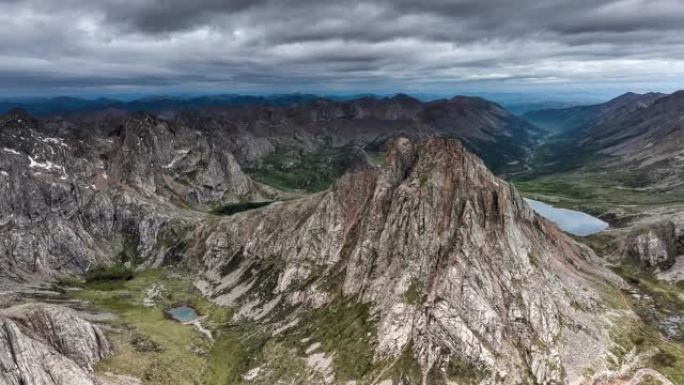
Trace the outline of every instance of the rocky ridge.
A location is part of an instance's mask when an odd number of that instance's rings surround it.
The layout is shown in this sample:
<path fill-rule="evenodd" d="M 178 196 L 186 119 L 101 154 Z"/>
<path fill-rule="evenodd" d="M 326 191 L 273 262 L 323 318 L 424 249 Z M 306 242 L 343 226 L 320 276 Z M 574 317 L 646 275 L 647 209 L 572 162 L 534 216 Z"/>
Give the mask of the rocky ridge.
<path fill-rule="evenodd" d="M 463 361 L 482 374 L 484 383 L 516 384 L 530 379 L 541 384 L 580 383 L 582 367 L 602 368 L 601 360 L 607 353 L 609 323 L 599 289 L 602 281 L 619 279 L 598 265 L 593 254 L 531 211 L 512 187 L 496 177 L 457 141 L 436 138 L 419 144 L 400 138 L 389 148 L 383 168 L 347 175 L 326 192 L 290 202 L 282 202 L 224 219 L 214 227 L 199 229 L 193 238 L 202 240 L 193 246 L 203 278 L 197 285 L 217 303 L 237 307 L 239 317 L 264 320 L 287 309 L 323 307 L 341 297 L 369 304 L 376 321 L 374 355 L 376 361 L 397 359 L 407 353 L 419 363 L 422 383 L 446 383 L 449 364 Z"/>
<path fill-rule="evenodd" d="M 532 149 L 543 134 L 542 130 L 513 115 L 498 105 L 481 98 L 461 97 L 424 103 L 405 94 L 389 98 L 366 97 L 345 101 L 316 98 L 289 105 L 265 105 L 259 104 L 237 105 L 217 103 L 191 109 L 182 103 L 158 108 L 147 107 L 149 113 L 163 118 L 177 127 L 199 131 L 212 139 L 212 144 L 232 153 L 241 167 L 252 175 L 272 181 L 304 174 L 310 179 L 321 179 L 315 186 L 308 185 L 305 179 L 284 180 L 288 187 L 323 190 L 334 180 L 346 172 L 371 167 L 375 164 L 367 155 L 382 153 L 387 142 L 401 135 L 415 140 L 437 137 L 459 138 L 492 168 L 499 172 L 522 168 Z M 94 130 L 103 134 L 110 132 L 132 113 L 125 107 L 43 117 L 46 127 L 59 136 L 89 137 Z"/>
<path fill-rule="evenodd" d="M 201 133 L 176 128 L 168 123 L 147 115 L 137 115 L 126 120 L 118 130 L 106 136 L 93 135 L 86 139 L 49 135 L 50 129 L 21 111 L 14 111 L 0 118 L 0 215 L 0 281 L 17 281 L 44 278 L 58 271 L 84 274 L 91 266 L 132 261 L 160 265 L 168 251 L 183 238 L 184 231 L 201 217 L 202 213 L 187 207 L 205 208 L 234 202 L 272 199 L 277 193 L 272 189 L 257 183 L 244 174 L 229 152 L 215 149 Z"/>
<path fill-rule="evenodd" d="M 62 307 L 46 305 L 21 305 L 0 311 L 0 384 L 13 385 L 25 384 L 36 385 L 94 385 L 96 381 L 92 366 L 99 360 L 107 357 L 112 353 L 112 349 L 106 337 L 100 328 L 78 317 L 74 311 Z M 97 382 L 104 385 L 109 383 Z"/>
<path fill-rule="evenodd" d="M 681 176 L 684 169 L 684 156 L 682 152 L 684 141 L 683 111 L 684 103 L 684 90 L 668 95 L 653 93 L 640 95 L 636 94 L 625 94 L 604 104 L 556 111 L 552 113 L 541 111 L 537 115 L 553 122 L 548 124 L 563 124 L 554 120 L 554 114 L 571 117 L 585 114 L 587 118 L 569 125 L 562 134 L 552 138 L 548 152 L 548 159 L 542 157 L 541 162 L 545 163 L 537 172 L 567 171 L 573 169 L 612 181 L 626 188 L 652 192 L 681 194 L 684 188 Z M 538 124 L 543 125 L 543 121 L 537 120 Z"/>
<path fill-rule="evenodd" d="M 220 218 L 205 211 L 216 205 L 275 199 L 279 193 L 252 180 L 241 169 L 241 155 L 233 155 L 225 134 L 207 135 L 210 125 L 199 131 L 185 121 L 144 114 L 126 115 L 123 123 L 87 135 L 66 123 L 38 121 L 18 110 L 0 119 L 0 192 L 7 198 L 0 201 L 0 282 L 11 282 L 50 278 L 68 272 L 82 275 L 95 265 L 125 263 L 141 268 L 166 265 L 183 266 L 197 275 L 199 288 L 215 302 L 236 309 L 235 319 L 255 322 L 275 335 L 288 336 L 308 313 L 344 303 L 360 308 L 367 329 L 367 351 L 353 352 L 370 358 L 371 371 L 353 376 L 335 371 L 341 355 L 314 342 L 301 362 L 314 372 L 306 384 L 327 384 L 350 380 L 362 384 L 383 381 L 399 359 L 414 363 L 418 373 L 395 383 L 444 384 L 465 367 L 482 384 L 515 384 L 530 380 L 543 384 L 580 383 L 584 367 L 606 370 L 605 357 L 610 355 L 610 315 L 600 293 L 603 283 L 619 280 L 599 265 L 593 254 L 532 212 L 513 188 L 495 175 L 457 139 L 431 139 L 419 142 L 387 135 L 389 143 L 381 169 L 361 162 L 327 191 Z M 57 346 L 31 345 L 37 362 L 80 360 L 70 376 L 76 381 L 94 361 L 94 355 L 74 359 L 66 349 L 53 359 L 44 352 Z M 392 101 L 402 108 L 383 110 L 382 115 L 394 119 L 426 111 L 409 97 Z M 243 375 L 245 381 L 269 383 L 277 364 L 268 360 Z M 303 135 L 283 139 L 269 131 L 268 140 L 253 139 L 260 146 L 330 137 Z M 340 122 L 336 108 L 314 116 L 316 122 Z M 47 324 L 34 316 L 22 333 L 36 333 Z M 59 344 L 60 338 L 30 335 L 48 344 Z M 416 139 L 450 135 L 420 131 Z M 478 100 L 456 100 L 452 103 L 477 106 Z M 292 119 L 275 114 L 268 119 Z M 287 133 L 291 126 L 275 126 Z M 359 156 L 368 156 L 358 145 Z"/>

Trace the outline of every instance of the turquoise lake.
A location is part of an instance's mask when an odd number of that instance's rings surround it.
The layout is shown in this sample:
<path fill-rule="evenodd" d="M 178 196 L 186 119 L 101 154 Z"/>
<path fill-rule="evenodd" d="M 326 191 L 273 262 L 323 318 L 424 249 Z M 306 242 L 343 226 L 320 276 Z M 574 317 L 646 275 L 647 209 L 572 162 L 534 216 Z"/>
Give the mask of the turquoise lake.
<path fill-rule="evenodd" d="M 167 309 L 168 314 L 174 319 L 182 323 L 185 323 L 196 320 L 199 316 L 196 311 L 192 308 L 187 306 L 182 306 L 178 307 Z"/>

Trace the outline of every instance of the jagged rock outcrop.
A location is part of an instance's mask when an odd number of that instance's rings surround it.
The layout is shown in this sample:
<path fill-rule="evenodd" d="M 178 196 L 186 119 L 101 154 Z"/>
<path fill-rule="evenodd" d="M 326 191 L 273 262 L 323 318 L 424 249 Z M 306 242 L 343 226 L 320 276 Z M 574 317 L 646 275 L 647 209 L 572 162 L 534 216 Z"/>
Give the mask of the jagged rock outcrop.
<path fill-rule="evenodd" d="M 540 384 L 578 384 L 582 368 L 595 366 L 606 351 L 608 336 L 598 282 L 616 277 L 593 261 L 594 255 L 533 212 L 510 185 L 497 178 L 456 140 L 436 139 L 415 143 L 403 138 L 395 141 L 388 151 L 383 168 L 346 175 L 328 191 L 306 198 L 272 205 L 224 219 L 215 226 L 200 228 L 193 237 L 199 241 L 191 248 L 204 278 L 197 285 L 214 301 L 239 308 L 236 316 L 265 320 L 278 309 L 320 307 L 342 296 L 370 304 L 377 321 L 374 353 L 377 361 L 395 360 L 406 351 L 420 363 L 423 384 L 444 383 L 450 362 L 465 362 L 481 372 L 483 384 L 516 384 L 530 380 Z"/>
<path fill-rule="evenodd" d="M 78 317 L 74 311 L 62 307 L 46 305 L 31 304 L 0 310 L 0 384 L 7 385 L 94 385 L 94 377 L 91 367 L 98 361 L 109 356 L 112 352 L 111 346 L 100 328 Z"/>
<path fill-rule="evenodd" d="M 536 128 L 513 116 L 497 105 L 482 99 L 461 97 L 427 104 L 401 94 L 393 98 L 376 99 L 370 98 L 344 102 L 319 100 L 290 107 L 256 106 L 226 107 L 217 106 L 196 111 L 164 111 L 154 115 L 110 108 L 79 114 L 59 116 L 37 120 L 21 110 L 13 110 L 0 117 L 0 248 L 0 279 L 25 280 L 53 275 L 55 271 L 83 272 L 93 265 L 136 259 L 149 264 L 161 264 L 170 239 L 178 239 L 203 216 L 196 209 L 207 211 L 222 205 L 253 201 L 269 201 L 279 197 L 279 192 L 253 180 L 241 170 L 243 165 L 265 179 L 295 175 L 295 185 L 318 190 L 324 188 L 338 175 L 377 167 L 366 150 L 378 151 L 388 141 L 400 134 L 416 138 L 441 136 L 460 137 L 484 156 L 507 164 L 521 161 L 540 134 Z M 490 156 L 503 140 L 507 153 Z"/>
<path fill-rule="evenodd" d="M 500 158 L 507 162 L 516 161 L 536 135 L 515 136 L 529 128 L 496 105 L 479 99 L 460 98 L 427 105 L 405 96 L 384 100 L 365 100 L 344 104 L 326 102 L 300 109 L 258 109 L 257 119 L 251 110 L 212 112 L 209 117 L 122 115 L 87 135 L 67 122 L 41 122 L 17 110 L 0 119 L 0 241 L 0 280 L 30 280 L 67 272 L 85 273 L 93 265 L 130 261 L 143 268 L 178 262 L 199 275 L 198 287 L 215 302 L 234 307 L 236 319 L 251 319 L 283 333 L 303 315 L 343 299 L 369 310 L 368 351 L 362 352 L 380 364 L 406 357 L 418 367 L 419 377 L 411 381 L 440 385 L 450 380 L 451 368 L 463 365 L 476 372 L 479 383 L 512 385 L 530 380 L 542 384 L 577 384 L 585 367 L 600 368 L 609 343 L 605 308 L 596 285 L 616 277 L 592 261 L 594 255 L 532 212 L 512 187 L 496 177 L 456 139 L 432 139 L 422 142 L 394 138 L 407 130 L 412 138 L 465 137 L 470 148 L 491 148 L 506 137 L 514 142 L 516 156 Z M 98 358 L 88 326 L 48 312 L 2 317 L 6 338 L 35 358 L 37 383 L 91 383 L 88 369 Z M 253 181 L 241 169 L 242 156 L 260 159 L 283 151 L 307 157 L 312 153 L 343 159 L 341 171 L 352 170 L 324 192 L 220 218 L 199 210 L 226 203 L 271 199 L 278 193 Z M 337 376 L 332 367 L 336 351 L 316 351 L 303 364 L 317 374 L 311 383 L 329 384 Z M 51 324 L 54 320 L 77 324 L 78 333 L 89 336 L 77 352 L 68 349 L 71 331 Z M 382 168 L 375 167 L 364 149 L 391 141 Z M 3 364 L 34 370 L 14 355 Z M 238 142 L 256 145 L 242 153 L 231 151 Z M 368 378 L 348 378 L 362 384 L 379 382 Z"/>
<path fill-rule="evenodd" d="M 215 148 L 212 140 L 199 131 L 189 129 L 184 126 L 161 120 L 148 115 L 138 114 L 125 121 L 120 132 L 120 147 L 112 154 L 113 158 L 108 167 L 110 176 L 115 180 L 137 189 L 146 196 L 164 195 L 170 193 L 184 202 L 200 204 L 213 204 L 232 201 L 272 199 L 276 194 L 274 190 L 253 181 L 243 173 L 239 165 L 231 153 L 220 148 Z"/>
<path fill-rule="evenodd" d="M 662 268 L 667 269 L 674 263 L 674 259 L 677 255 L 678 248 L 676 230 L 675 224 L 669 221 L 662 222 L 644 226 L 632 232 L 627 238 L 623 247 L 625 254 L 635 259 L 641 266 L 649 268 Z"/>
<path fill-rule="evenodd" d="M 415 140 L 437 137 L 459 138 L 497 172 L 524 171 L 526 160 L 543 135 L 543 131 L 492 102 L 480 98 L 459 96 L 451 99 L 422 102 L 405 94 L 386 98 L 365 97 L 346 101 L 339 101 L 321 98 L 310 98 L 294 103 L 241 103 L 237 105 L 227 102 L 195 105 L 192 101 L 178 101 L 163 108 L 134 102 L 113 107 L 56 116 L 44 119 L 46 128 L 51 132 L 76 138 L 90 137 L 93 132 L 105 135 L 139 115 L 128 112 L 143 109 L 158 116 L 173 133 L 170 137 L 156 130 L 158 137 L 180 138 L 184 132 L 193 135 L 200 133 L 207 138 L 210 147 L 229 151 L 244 170 L 260 180 L 285 182 L 286 187 L 319 191 L 346 172 L 356 170 L 359 164 L 371 169 L 373 165 L 366 153 L 380 154 L 388 142 L 401 135 Z M 222 165 L 232 163 L 218 152 L 215 157 Z M 307 179 L 317 179 L 321 180 L 312 186 Z M 304 181 L 296 177 L 306 173 Z M 152 184 L 148 177 L 146 185 Z M 200 145 L 205 139 L 199 138 Z M 289 174 L 284 179 L 282 173 Z"/>
<path fill-rule="evenodd" d="M 144 265 L 157 265 L 163 262 L 164 255 L 203 214 L 197 211 L 181 208 L 194 205 L 203 208 L 246 200 L 263 200 L 274 196 L 275 191 L 253 181 L 243 173 L 230 153 L 220 148 L 213 148 L 211 142 L 198 132 L 176 127 L 169 123 L 146 115 L 133 115 L 119 129 L 102 136 L 96 134 L 83 138 L 48 136 L 48 128 L 22 111 L 13 111 L 0 119 L 0 212 L 0 279 L 17 281 L 44 278 L 60 271 L 82 273 L 94 265 L 124 262 L 135 258 Z"/>

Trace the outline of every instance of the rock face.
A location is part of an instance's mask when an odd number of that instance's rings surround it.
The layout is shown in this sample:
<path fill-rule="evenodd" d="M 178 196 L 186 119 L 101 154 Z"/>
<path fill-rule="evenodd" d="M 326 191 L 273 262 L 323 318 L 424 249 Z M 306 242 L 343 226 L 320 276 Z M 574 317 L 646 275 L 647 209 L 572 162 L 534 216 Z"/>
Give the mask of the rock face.
<path fill-rule="evenodd" d="M 28 280 L 49 276 L 58 271 L 83 273 L 91 266 L 132 260 L 158 265 L 163 262 L 165 253 L 183 238 L 183 232 L 203 214 L 181 208 L 191 206 L 202 208 L 245 200 L 265 200 L 275 196 L 274 190 L 254 182 L 244 174 L 230 152 L 217 148 L 199 132 L 182 128 L 147 115 L 136 115 L 127 118 L 119 128 L 99 136 L 96 131 L 85 138 L 49 136 L 54 129 L 46 126 L 21 111 L 13 111 L 0 119 L 0 212 L 0 280 Z"/>
<path fill-rule="evenodd" d="M 178 263 L 200 276 L 198 285 L 214 302 L 235 307 L 237 318 L 253 320 L 285 335 L 307 313 L 341 303 L 359 304 L 369 326 L 366 350 L 357 352 L 379 364 L 406 359 L 416 364 L 418 375 L 407 382 L 444 385 L 466 369 L 479 383 L 512 385 L 530 381 L 542 384 L 578 384 L 584 367 L 598 367 L 610 344 L 603 303 L 596 286 L 615 277 L 592 261 L 594 255 L 532 212 L 512 187 L 493 175 L 481 160 L 465 148 L 477 149 L 486 158 L 505 138 L 510 154 L 495 158 L 507 164 L 527 156 L 527 145 L 535 140 L 535 130 L 493 103 L 466 97 L 426 104 L 401 96 L 389 99 L 332 103 L 328 101 L 291 108 L 254 107 L 235 109 L 217 108 L 195 114 L 170 112 L 168 116 L 112 112 L 77 121 L 65 119 L 38 120 L 14 110 L 0 119 L 0 280 L 29 281 L 67 272 L 83 273 L 96 264 L 132 263 L 141 268 Z M 2 364 L 9 372 L 7 384 L 91 384 L 90 367 L 110 350 L 98 329 L 57 308 L 27 308 L 2 313 Z M 343 159 L 339 172 L 349 171 L 326 191 L 221 218 L 207 213 L 214 206 L 275 199 L 280 193 L 252 180 L 241 167 L 257 167 L 282 153 L 293 154 L 293 170 L 312 154 Z M 335 379 L 336 350 L 313 344 L 302 367 L 317 373 L 311 384 L 328 384 Z M 366 150 L 388 144 L 383 166 L 374 168 Z M 383 372 L 372 372 L 347 379 L 361 384 L 388 381 Z M 276 371 L 266 369 L 243 374 L 265 384 Z M 265 347 L 278 353 L 278 345 Z"/>
<path fill-rule="evenodd" d="M 678 248 L 676 230 L 674 223 L 666 221 L 643 227 L 635 231 L 628 239 L 625 246 L 626 254 L 631 256 L 644 267 L 653 268 L 668 268 L 674 263 L 674 259 L 677 255 Z"/>
<path fill-rule="evenodd" d="M 206 137 L 211 138 L 210 145 L 231 152 L 242 168 L 266 180 L 275 179 L 283 173 L 299 175 L 306 174 L 308 179 L 322 178 L 317 189 L 324 189 L 335 179 L 347 171 L 358 169 L 360 163 L 365 169 L 373 166 L 366 153 L 382 153 L 386 143 L 399 136 L 405 136 L 416 140 L 437 137 L 459 138 L 497 172 L 522 170 L 531 150 L 544 134 L 540 129 L 513 115 L 497 104 L 478 98 L 460 96 L 447 100 L 423 102 L 403 94 L 389 98 L 361 98 L 343 102 L 319 98 L 312 98 L 289 104 L 262 104 L 201 103 L 195 106 L 192 101 L 179 101 L 174 105 L 119 105 L 115 111 L 111 108 L 45 118 L 46 129 L 58 136 L 89 137 L 94 130 L 102 135 L 112 131 L 131 115 L 130 110 L 142 108 L 163 118 L 169 128 L 178 132 L 186 130 L 192 133 L 200 132 Z M 304 180 L 290 181 L 291 187 L 312 189 Z"/>
<path fill-rule="evenodd" d="M 602 312 L 604 308 L 595 285 L 606 278 L 615 279 L 610 273 L 592 262 L 592 254 L 532 212 L 512 187 L 494 176 L 477 157 L 468 152 L 457 140 L 435 139 L 416 144 L 404 138 L 396 140 L 388 151 L 383 168 L 346 175 L 327 192 L 299 200 L 280 203 L 225 219 L 214 227 L 201 229 L 195 234 L 198 266 L 205 278 L 199 285 L 214 301 L 238 307 L 238 317 L 265 319 L 276 309 L 321 307 L 338 298 L 352 298 L 370 305 L 377 318 L 375 356 L 376 361 L 396 359 L 407 351 L 420 365 L 423 383 L 446 383 L 449 366 L 461 361 L 481 374 L 483 383 L 516 384 L 530 380 L 543 384 L 577 384 L 581 379 L 580 369 L 592 366 L 605 352 L 607 334 Z"/>
<path fill-rule="evenodd" d="M 23 305 L 18 307 L 2 310 L 0 314 L 0 384 L 15 385 L 25 384 L 36 385 L 93 385 L 92 365 L 111 354 L 111 347 L 103 333 L 99 328 L 80 318 L 72 311 L 62 307 L 43 305 Z"/>
<path fill-rule="evenodd" d="M 463 138 L 468 146 L 502 167 L 525 158 L 540 134 L 539 130 L 494 104 L 481 99 L 460 97 L 445 101 L 424 103 L 406 96 L 382 99 L 360 99 L 348 102 L 312 101 L 292 107 L 256 106 L 228 107 L 216 106 L 192 112 L 182 110 L 161 112 L 153 115 L 112 108 L 37 120 L 21 110 L 13 110 L 0 117 L 0 238 L 0 280 L 21 281 L 48 277 L 59 271 L 82 273 L 95 265 L 135 260 L 148 265 L 161 265 L 166 256 L 205 215 L 197 210 L 206 211 L 224 205 L 252 201 L 270 201 L 281 195 L 278 191 L 255 181 L 243 171 L 243 167 L 269 180 L 278 180 L 295 175 L 301 187 L 325 188 L 330 180 L 346 172 L 354 172 L 377 167 L 367 151 L 379 151 L 388 140 L 402 134 L 415 138 L 442 136 Z M 306 185 L 316 179 L 315 186 Z"/>

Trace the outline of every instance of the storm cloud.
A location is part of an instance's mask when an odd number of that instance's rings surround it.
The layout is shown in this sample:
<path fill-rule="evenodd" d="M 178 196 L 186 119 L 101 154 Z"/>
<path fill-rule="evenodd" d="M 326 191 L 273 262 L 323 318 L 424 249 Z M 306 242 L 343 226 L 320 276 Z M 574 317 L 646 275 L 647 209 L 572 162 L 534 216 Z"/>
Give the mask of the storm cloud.
<path fill-rule="evenodd" d="M 437 91 L 462 88 L 598 87 L 673 88 L 684 85 L 684 0 L 516 0 L 407 0 L 343 1 L 305 0 L 0 0 L 0 93 L 38 93 L 204 91 L 235 92 L 433 90 Z"/>

